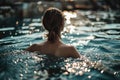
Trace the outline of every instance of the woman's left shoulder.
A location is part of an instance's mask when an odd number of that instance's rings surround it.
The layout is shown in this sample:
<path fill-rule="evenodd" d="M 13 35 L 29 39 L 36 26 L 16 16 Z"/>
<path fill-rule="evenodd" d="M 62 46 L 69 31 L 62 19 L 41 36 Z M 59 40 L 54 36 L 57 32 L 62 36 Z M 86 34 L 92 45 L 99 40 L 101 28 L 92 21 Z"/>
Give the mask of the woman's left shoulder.
<path fill-rule="evenodd" d="M 33 44 L 25 50 L 32 52 L 36 51 L 38 44 Z"/>

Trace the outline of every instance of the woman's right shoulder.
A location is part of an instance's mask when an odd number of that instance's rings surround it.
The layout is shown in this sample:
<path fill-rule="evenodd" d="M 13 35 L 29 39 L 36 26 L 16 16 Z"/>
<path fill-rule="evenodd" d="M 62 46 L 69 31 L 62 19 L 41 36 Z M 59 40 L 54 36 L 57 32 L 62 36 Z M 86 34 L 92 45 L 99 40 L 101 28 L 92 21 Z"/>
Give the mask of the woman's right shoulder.
<path fill-rule="evenodd" d="M 75 58 L 79 58 L 80 56 L 79 52 L 78 52 L 74 46 L 70 45 L 66 45 L 65 47 L 67 47 L 65 49 L 68 54 L 72 57 Z"/>

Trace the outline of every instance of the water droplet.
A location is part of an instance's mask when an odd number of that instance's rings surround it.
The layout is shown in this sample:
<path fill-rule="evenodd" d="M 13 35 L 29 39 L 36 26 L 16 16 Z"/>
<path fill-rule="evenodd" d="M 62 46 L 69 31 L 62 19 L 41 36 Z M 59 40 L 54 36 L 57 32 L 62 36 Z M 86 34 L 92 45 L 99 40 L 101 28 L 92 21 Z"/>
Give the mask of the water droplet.
<path fill-rule="evenodd" d="M 117 72 L 114 72 L 114 74 L 115 76 Z"/>
<path fill-rule="evenodd" d="M 12 61 L 16 64 L 18 63 L 14 60 Z"/>
<path fill-rule="evenodd" d="M 79 73 L 82 77 L 83 74 L 83 71 L 79 71 Z"/>
<path fill-rule="evenodd" d="M 5 32 L 2 33 L 5 34 Z"/>
<path fill-rule="evenodd" d="M 18 33 L 15 33 L 16 36 Z"/>
<path fill-rule="evenodd" d="M 75 70 L 72 68 L 68 68 L 69 73 L 70 72 L 75 73 Z"/>
<path fill-rule="evenodd" d="M 103 71 L 105 70 L 101 70 L 101 73 L 105 72 Z"/>
<path fill-rule="evenodd" d="M 65 67 L 61 67 L 61 69 L 65 70 Z"/>
<path fill-rule="evenodd" d="M 18 23 L 20 22 L 16 21 L 16 25 L 18 25 Z"/>
<path fill-rule="evenodd" d="M 26 73 L 27 73 L 26 69 L 25 72 Z"/>
<path fill-rule="evenodd" d="M 10 37 L 13 38 L 13 36 Z"/>
<path fill-rule="evenodd" d="M 18 59 L 21 61 L 22 63 L 22 59 Z"/>
<path fill-rule="evenodd" d="M 85 67 L 88 65 L 84 62 L 83 65 Z"/>
<path fill-rule="evenodd" d="M 90 72 L 90 69 L 88 69 L 88 72 Z"/>
<path fill-rule="evenodd" d="M 36 72 L 38 71 L 34 71 L 34 74 L 38 73 Z"/>
<path fill-rule="evenodd" d="M 88 76 L 89 80 L 91 77 L 92 76 Z"/>
<path fill-rule="evenodd" d="M 87 72 L 88 70 L 89 69 L 85 68 L 84 71 Z"/>
<path fill-rule="evenodd" d="M 16 62 L 19 62 L 19 59 L 17 59 Z"/>
<path fill-rule="evenodd" d="M 27 58 L 28 59 L 30 59 L 29 55 Z"/>
<path fill-rule="evenodd" d="M 20 77 L 23 77 L 23 74 L 20 74 Z"/>
<path fill-rule="evenodd" d="M 62 74 L 67 75 L 68 75 L 68 72 L 65 72 Z"/>

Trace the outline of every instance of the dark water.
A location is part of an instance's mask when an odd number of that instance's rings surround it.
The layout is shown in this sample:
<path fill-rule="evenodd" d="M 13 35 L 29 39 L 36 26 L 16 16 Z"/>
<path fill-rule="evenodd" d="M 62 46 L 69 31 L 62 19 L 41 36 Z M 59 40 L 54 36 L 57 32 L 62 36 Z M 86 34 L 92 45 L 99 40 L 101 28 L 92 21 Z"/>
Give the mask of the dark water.
<path fill-rule="evenodd" d="M 66 30 L 70 30 L 68 31 L 64 31 L 62 37 L 63 42 L 74 45 L 80 53 L 81 54 L 89 58 L 91 61 L 100 63 L 104 65 L 104 67 L 95 68 L 95 66 L 92 67 L 88 65 L 87 64 L 85 60 L 69 58 L 58 58 L 46 55 L 43 55 L 39 53 L 31 53 L 23 50 L 32 44 L 41 42 L 45 40 L 44 36 L 45 31 L 41 31 L 37 30 L 38 28 L 39 27 L 35 27 L 35 29 L 32 29 L 33 31 L 31 32 L 31 29 L 29 29 L 24 28 L 14 33 L 18 35 L 10 35 L 1 39 L 0 40 L 0 80 L 120 80 L 120 23 L 102 24 L 99 21 L 99 24 L 94 22 L 94 25 L 87 26 L 85 25 L 80 26 L 80 25 L 75 26 L 71 24 L 67 25 L 66 26 Z M 106 71 L 103 69 L 107 69 Z"/>

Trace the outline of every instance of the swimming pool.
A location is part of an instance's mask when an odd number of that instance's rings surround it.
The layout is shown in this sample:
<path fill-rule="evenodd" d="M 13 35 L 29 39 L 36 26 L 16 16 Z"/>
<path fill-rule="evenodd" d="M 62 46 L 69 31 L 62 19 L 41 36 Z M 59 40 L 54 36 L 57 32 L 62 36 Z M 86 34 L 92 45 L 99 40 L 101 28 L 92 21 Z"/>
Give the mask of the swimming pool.
<path fill-rule="evenodd" d="M 62 37 L 63 42 L 74 45 L 80 53 L 81 54 L 89 58 L 91 61 L 95 62 L 99 62 L 103 64 L 105 68 L 106 68 L 111 71 L 106 72 L 102 67 L 102 69 L 88 66 L 85 62 L 84 60 L 69 58 L 58 58 L 46 55 L 42 55 L 37 52 L 35 53 L 31 53 L 23 50 L 25 49 L 25 48 L 34 43 L 38 43 L 43 41 L 45 39 L 43 35 L 44 35 L 45 31 L 43 30 L 38 30 L 38 27 L 33 27 L 23 26 L 22 30 L 17 30 L 13 36 L 12 33 L 7 37 L 0 39 L 0 80 L 51 80 L 120 80 L 120 24 L 118 23 L 110 23 L 110 24 L 98 22 L 93 22 L 92 25 L 81 25 L 70 24 L 66 25 L 66 30 L 68 30 L 69 31 L 64 31 Z M 6 34 L 5 31 L 4 34 Z"/>

